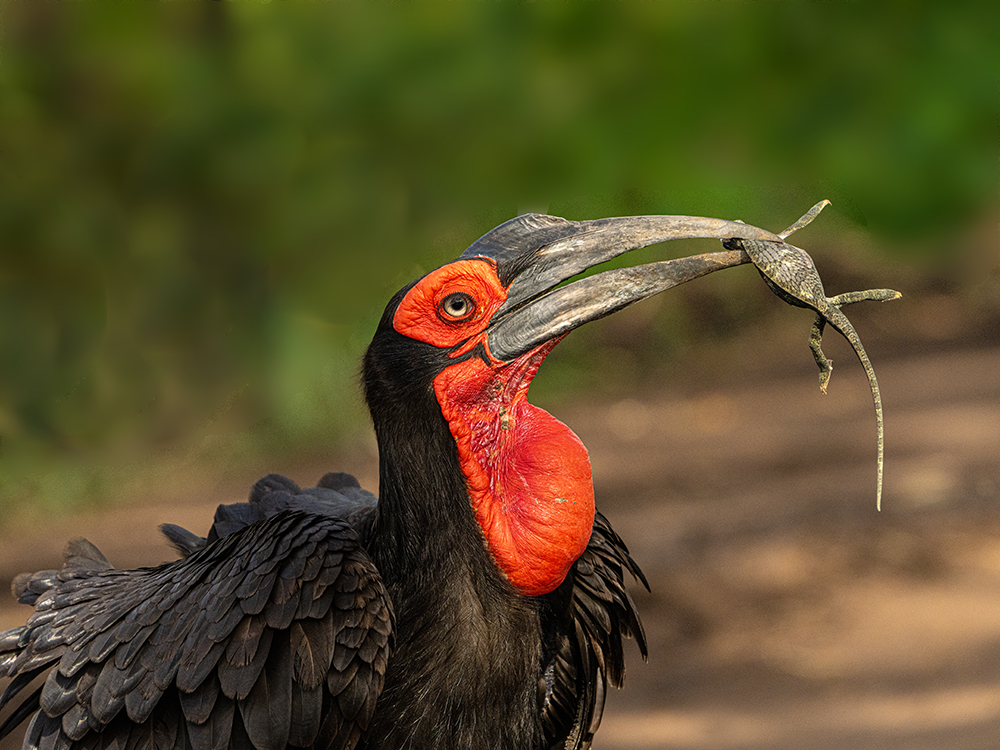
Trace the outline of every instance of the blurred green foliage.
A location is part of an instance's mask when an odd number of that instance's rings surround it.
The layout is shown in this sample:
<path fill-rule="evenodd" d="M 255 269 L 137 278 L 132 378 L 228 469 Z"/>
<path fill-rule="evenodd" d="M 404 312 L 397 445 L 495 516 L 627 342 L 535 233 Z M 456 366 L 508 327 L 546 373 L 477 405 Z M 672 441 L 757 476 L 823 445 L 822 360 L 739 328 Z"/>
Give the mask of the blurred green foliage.
<path fill-rule="evenodd" d="M 998 12 L 979 6 L 897 2 L 880 3 L 538 2 L 261 4 L 257 3 L 1 3 L 0 8 L 0 511 L 20 502 L 52 504 L 89 499 L 108 490 L 96 466 L 123 465 L 167 446 L 218 446 L 228 434 L 240 437 L 218 456 L 254 456 L 255 471 L 271 468 L 261 452 L 313 457 L 364 424 L 356 381 L 357 361 L 387 298 L 397 287 L 454 256 L 479 235 L 516 214 L 536 209 L 577 219 L 641 213 L 685 213 L 740 218 L 776 230 L 821 197 L 830 198 L 843 219 L 871 233 L 880 247 L 930 256 L 947 254 L 946 237 L 992 209 L 997 200 Z"/>

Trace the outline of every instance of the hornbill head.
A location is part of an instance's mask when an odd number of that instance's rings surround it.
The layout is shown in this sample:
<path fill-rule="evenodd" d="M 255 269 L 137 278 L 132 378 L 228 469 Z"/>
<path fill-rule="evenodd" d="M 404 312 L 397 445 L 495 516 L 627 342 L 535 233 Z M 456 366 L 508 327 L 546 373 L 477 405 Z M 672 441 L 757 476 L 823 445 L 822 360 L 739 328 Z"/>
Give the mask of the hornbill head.
<path fill-rule="evenodd" d="M 434 423 L 455 447 L 468 498 L 489 552 L 508 581 L 524 595 L 541 595 L 556 589 L 589 541 L 595 512 L 590 464 L 586 448 L 569 428 L 525 399 L 529 383 L 544 358 L 568 331 L 688 280 L 747 260 L 739 251 L 720 252 L 604 272 L 561 285 L 584 270 L 630 250 L 677 237 L 774 236 L 738 222 L 678 216 L 627 217 L 575 222 L 544 215 L 525 215 L 505 223 L 478 239 L 458 258 L 399 291 L 388 304 L 364 363 L 365 390 L 382 453 L 395 432 Z M 409 434 L 405 452 L 420 438 Z"/>

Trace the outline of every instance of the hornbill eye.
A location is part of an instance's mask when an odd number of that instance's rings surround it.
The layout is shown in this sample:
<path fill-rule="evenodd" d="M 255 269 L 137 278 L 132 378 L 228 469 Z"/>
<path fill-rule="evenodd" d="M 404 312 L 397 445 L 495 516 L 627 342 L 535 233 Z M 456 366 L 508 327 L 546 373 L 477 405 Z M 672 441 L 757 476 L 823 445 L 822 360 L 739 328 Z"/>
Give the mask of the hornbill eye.
<path fill-rule="evenodd" d="M 472 317 L 476 309 L 475 301 L 472 296 L 464 292 L 455 292 L 448 295 L 439 303 L 438 310 L 439 317 L 446 322 L 462 322 Z"/>

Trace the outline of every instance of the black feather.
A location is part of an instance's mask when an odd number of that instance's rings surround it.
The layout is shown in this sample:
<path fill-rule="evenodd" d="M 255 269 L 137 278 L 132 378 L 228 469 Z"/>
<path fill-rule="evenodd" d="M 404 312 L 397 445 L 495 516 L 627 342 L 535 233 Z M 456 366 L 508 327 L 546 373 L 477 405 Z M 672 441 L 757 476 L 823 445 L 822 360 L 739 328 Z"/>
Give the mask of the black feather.
<path fill-rule="evenodd" d="M 0 726 L 0 738 L 9 734 L 26 719 L 34 713 L 38 708 L 38 703 L 42 688 L 40 687 L 25 698 L 21 702 Z"/>
<path fill-rule="evenodd" d="M 186 557 L 203 549 L 207 545 L 207 540 L 181 527 L 174 524 L 165 523 L 160 525 L 160 530 L 172 545 L 182 557 Z"/>
<path fill-rule="evenodd" d="M 284 750 L 289 738 L 291 715 L 292 691 L 292 678 L 291 657 L 287 633 L 281 633 L 273 638 L 266 663 L 263 670 L 246 699 L 238 704 L 248 734 L 257 750 Z"/>
<path fill-rule="evenodd" d="M 290 721 L 290 731 L 288 739 L 288 744 L 294 747 L 306 748 L 312 746 L 318 735 L 322 722 L 323 694 L 320 684 L 312 688 L 305 688 L 296 683 L 293 687 L 289 717 Z"/>
<path fill-rule="evenodd" d="M 62 675 L 58 670 L 50 671 L 42 688 L 40 699 L 40 705 L 50 716 L 59 716 L 66 712 L 76 701 L 77 682 L 75 678 Z M 42 670 L 33 670 L 30 674 L 37 674 Z"/>
<path fill-rule="evenodd" d="M 302 685 L 305 690 L 319 687 L 330 668 L 333 654 L 332 631 L 332 620 L 329 615 L 322 620 L 301 620 L 292 624 L 289 632 L 295 681 Z"/>
<path fill-rule="evenodd" d="M 214 678 L 207 679 L 191 692 L 179 691 L 179 698 L 182 711 L 187 721 L 196 724 L 202 724 L 208 721 L 219 697 L 220 691 L 218 681 Z"/>
<path fill-rule="evenodd" d="M 235 702 L 223 696 L 219 696 L 208 717 L 204 722 L 196 723 L 189 720 L 186 726 L 193 750 L 224 750 L 229 747 L 233 728 L 235 709 Z M 241 747 L 234 742 L 232 747 Z"/>

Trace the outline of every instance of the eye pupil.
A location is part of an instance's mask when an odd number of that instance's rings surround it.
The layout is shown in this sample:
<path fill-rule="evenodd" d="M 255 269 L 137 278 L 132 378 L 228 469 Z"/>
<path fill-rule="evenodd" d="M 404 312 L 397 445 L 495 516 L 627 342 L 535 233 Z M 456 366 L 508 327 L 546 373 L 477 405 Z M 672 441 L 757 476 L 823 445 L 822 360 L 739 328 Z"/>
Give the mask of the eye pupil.
<path fill-rule="evenodd" d="M 447 318 L 453 320 L 461 320 L 470 317 L 475 309 L 475 304 L 471 296 L 465 293 L 458 292 L 447 295 L 441 303 L 439 307 L 442 314 Z"/>

